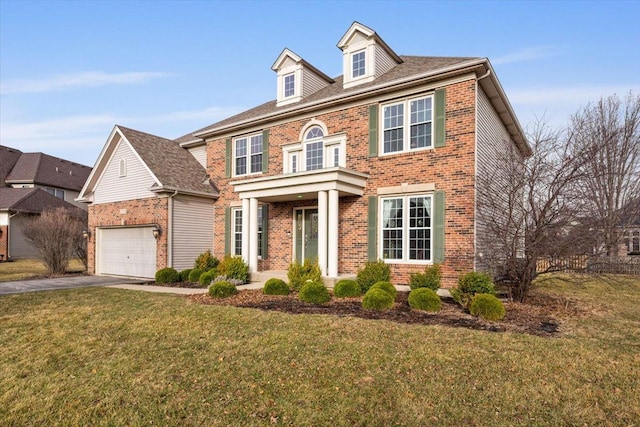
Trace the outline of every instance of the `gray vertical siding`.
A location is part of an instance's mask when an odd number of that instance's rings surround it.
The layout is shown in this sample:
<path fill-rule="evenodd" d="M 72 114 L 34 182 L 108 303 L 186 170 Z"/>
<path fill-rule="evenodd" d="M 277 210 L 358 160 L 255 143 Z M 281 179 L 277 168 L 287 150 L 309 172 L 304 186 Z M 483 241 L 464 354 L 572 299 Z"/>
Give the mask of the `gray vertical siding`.
<path fill-rule="evenodd" d="M 172 232 L 173 267 L 178 271 L 189 268 L 193 268 L 195 258 L 201 253 L 207 250 L 213 251 L 213 216 L 214 212 L 213 201 L 214 200 L 180 195 L 173 199 Z"/>

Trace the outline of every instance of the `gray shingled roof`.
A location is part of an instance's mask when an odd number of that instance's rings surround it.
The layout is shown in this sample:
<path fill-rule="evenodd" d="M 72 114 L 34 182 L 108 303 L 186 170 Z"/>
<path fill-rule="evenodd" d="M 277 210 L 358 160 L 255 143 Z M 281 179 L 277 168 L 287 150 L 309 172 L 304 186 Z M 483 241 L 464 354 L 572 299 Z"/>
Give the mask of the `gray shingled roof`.
<path fill-rule="evenodd" d="M 386 73 L 378 77 L 372 82 L 345 89 L 343 87 L 343 76 L 335 77 L 335 82 L 306 97 L 301 101 L 295 104 L 295 108 L 301 108 L 306 105 L 327 99 L 346 97 L 353 93 L 358 92 L 364 89 L 389 83 L 399 80 L 471 61 L 481 59 L 474 57 L 435 57 L 413 56 L 400 56 L 403 62 L 394 67 Z M 192 135 L 207 131 L 212 131 L 249 120 L 277 113 L 292 107 L 292 105 L 277 107 L 275 99 L 263 104 L 175 139 L 176 142 L 181 143 L 192 141 L 198 139 Z"/>
<path fill-rule="evenodd" d="M 19 150 L 4 146 L 0 145 L 0 187 L 5 186 L 5 180 L 7 176 L 11 171 L 15 165 L 22 154 L 23 153 Z"/>
<path fill-rule="evenodd" d="M 52 195 L 40 188 L 13 188 L 5 187 L 0 189 L 0 210 L 7 210 L 16 212 L 33 213 L 39 213 L 46 209 L 62 208 L 73 209 L 80 209 L 75 206 L 63 200 Z"/>
<path fill-rule="evenodd" d="M 161 183 L 164 188 L 175 190 L 216 195 L 217 191 L 213 186 L 204 168 L 186 149 L 180 147 L 177 142 L 121 126 L 117 126 L 145 163 Z"/>
<path fill-rule="evenodd" d="M 38 152 L 39 153 L 22 153 L 5 179 L 6 184 L 25 182 L 78 191 L 82 188 L 91 171 L 90 167 L 79 164 Z"/>

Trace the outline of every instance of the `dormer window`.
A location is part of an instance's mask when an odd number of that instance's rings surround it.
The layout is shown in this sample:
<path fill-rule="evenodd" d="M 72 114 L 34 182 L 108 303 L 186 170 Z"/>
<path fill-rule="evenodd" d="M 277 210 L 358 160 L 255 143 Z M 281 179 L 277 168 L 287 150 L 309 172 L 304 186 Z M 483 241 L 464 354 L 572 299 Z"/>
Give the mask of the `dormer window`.
<path fill-rule="evenodd" d="M 295 103 L 300 101 L 305 97 L 319 90 L 333 82 L 333 80 L 305 61 L 299 56 L 288 49 L 284 49 L 272 66 L 272 70 L 277 73 L 277 94 L 276 105 L 279 107 Z"/>
<path fill-rule="evenodd" d="M 352 78 L 357 78 L 366 75 L 365 55 L 366 55 L 365 49 L 357 52 L 352 55 Z"/>
<path fill-rule="evenodd" d="M 288 98 L 294 96 L 295 94 L 295 73 L 291 73 L 286 75 L 283 77 L 284 82 L 283 87 L 284 85 L 284 98 Z"/>

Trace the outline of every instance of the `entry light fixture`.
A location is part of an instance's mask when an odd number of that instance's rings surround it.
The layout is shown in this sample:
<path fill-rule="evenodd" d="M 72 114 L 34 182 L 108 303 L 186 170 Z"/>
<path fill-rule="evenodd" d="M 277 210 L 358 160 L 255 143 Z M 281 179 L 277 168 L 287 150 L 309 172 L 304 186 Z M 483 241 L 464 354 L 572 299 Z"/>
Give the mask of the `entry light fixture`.
<path fill-rule="evenodd" d="M 161 231 L 162 231 L 160 226 L 156 224 L 153 228 L 152 231 L 154 238 L 156 239 L 161 235 Z"/>
<path fill-rule="evenodd" d="M 86 229 L 82 231 L 82 237 L 87 240 L 89 239 L 91 234 L 90 230 Z"/>

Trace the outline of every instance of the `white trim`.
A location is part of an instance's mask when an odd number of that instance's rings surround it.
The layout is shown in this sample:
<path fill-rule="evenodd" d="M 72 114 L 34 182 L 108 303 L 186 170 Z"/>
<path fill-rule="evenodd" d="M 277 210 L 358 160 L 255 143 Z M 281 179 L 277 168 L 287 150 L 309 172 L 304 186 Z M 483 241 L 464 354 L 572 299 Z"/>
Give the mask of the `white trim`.
<path fill-rule="evenodd" d="M 264 147 L 263 132 L 254 132 L 256 133 L 246 134 L 232 138 L 231 151 L 232 149 L 231 157 L 232 165 L 232 177 L 242 177 L 254 175 L 258 175 L 263 173 L 262 168 L 263 162 L 260 163 L 260 172 L 251 172 L 251 157 L 258 154 L 251 154 L 251 139 L 259 136 L 262 140 L 262 147 L 260 154 L 264 157 Z M 236 148 L 237 140 L 246 139 L 246 154 L 242 157 L 246 158 L 246 173 L 238 174 L 236 170 L 236 161 L 238 157 L 236 154 Z"/>
<path fill-rule="evenodd" d="M 391 101 L 380 104 L 379 109 L 378 132 L 379 130 L 378 152 L 380 156 L 394 155 L 404 153 L 408 153 L 434 149 L 435 119 L 434 117 L 435 103 L 434 93 L 428 93 Z M 414 148 L 410 148 L 411 140 L 411 102 L 430 98 L 431 102 L 431 137 L 429 146 Z M 384 112 L 386 107 L 390 107 L 396 105 L 403 105 L 403 121 L 402 125 L 403 133 L 403 150 L 384 152 Z"/>

